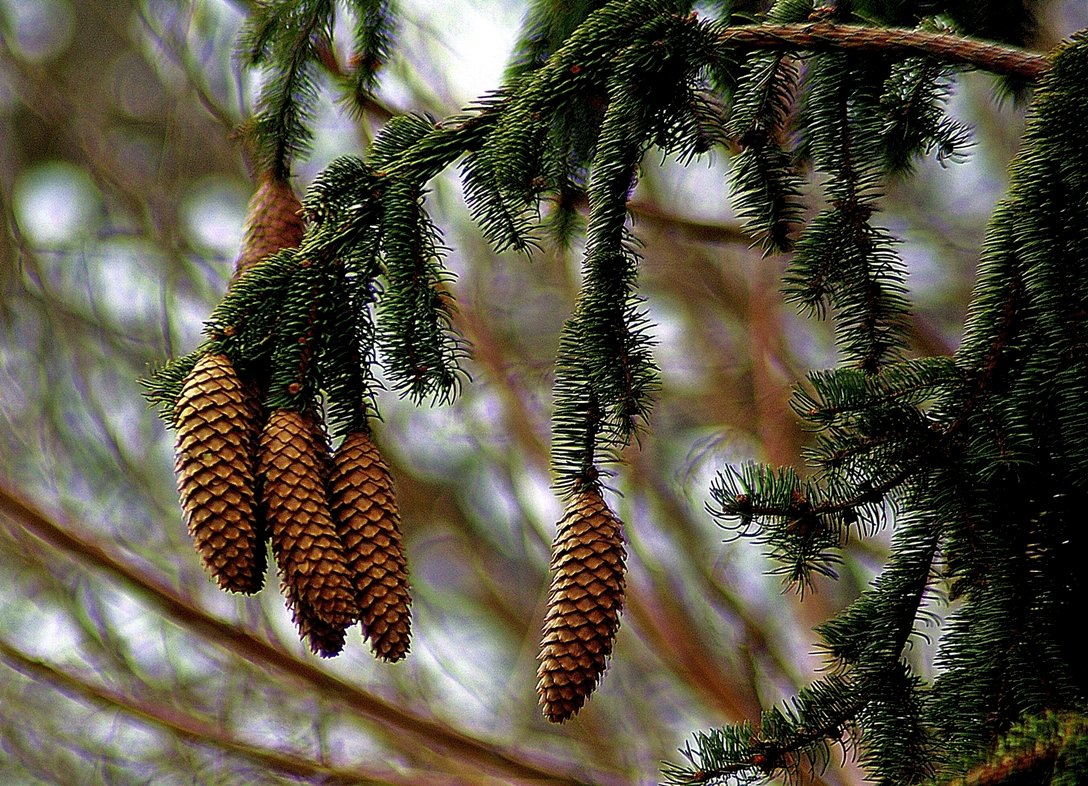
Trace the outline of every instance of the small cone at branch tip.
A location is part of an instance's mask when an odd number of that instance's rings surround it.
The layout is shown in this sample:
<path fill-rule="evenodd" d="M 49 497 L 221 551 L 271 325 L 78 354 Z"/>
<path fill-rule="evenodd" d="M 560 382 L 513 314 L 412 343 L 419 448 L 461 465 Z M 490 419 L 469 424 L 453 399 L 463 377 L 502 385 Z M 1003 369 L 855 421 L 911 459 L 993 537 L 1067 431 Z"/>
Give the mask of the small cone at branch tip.
<path fill-rule="evenodd" d="M 176 468 L 179 493 L 189 532 L 205 567 L 224 591 L 256 593 L 263 586 L 266 560 L 262 531 L 259 524 L 255 494 L 253 435 L 257 415 L 250 405 L 243 385 L 229 359 L 221 354 L 207 354 L 199 360 L 184 382 L 176 407 Z"/>
<path fill-rule="evenodd" d="M 611 653 L 624 601 L 626 553 L 623 544 L 622 524 L 609 508 L 596 487 L 577 492 L 558 527 L 551 563 L 553 574 L 539 657 L 538 692 L 545 717 L 552 722 L 563 722 L 578 712 L 599 682 Z"/>
<path fill-rule="evenodd" d="M 240 254 L 235 264 L 236 275 L 240 275 L 265 258 L 285 248 L 298 247 L 304 234 L 305 226 L 302 216 L 302 205 L 289 182 L 269 174 L 262 176 L 257 189 L 250 201 L 247 214 L 244 237 Z"/>
<path fill-rule="evenodd" d="M 316 431 L 310 417 L 293 410 L 279 409 L 272 412 L 262 432 L 260 442 L 259 473 L 263 482 L 262 504 L 275 555 L 288 599 L 294 598 L 312 610 L 316 618 L 334 628 L 345 628 L 357 621 L 358 613 L 350 571 L 328 507 L 324 479 L 325 467 L 320 445 L 315 440 Z"/>
<path fill-rule="evenodd" d="M 369 639 L 374 655 L 388 661 L 396 661 L 405 657 L 410 645 L 411 600 L 406 559 L 401 538 L 399 513 L 390 474 L 377 448 L 366 433 L 359 431 L 348 435 L 337 452 L 329 482 L 330 506 L 354 576 L 356 595 L 363 624 L 364 637 Z"/>

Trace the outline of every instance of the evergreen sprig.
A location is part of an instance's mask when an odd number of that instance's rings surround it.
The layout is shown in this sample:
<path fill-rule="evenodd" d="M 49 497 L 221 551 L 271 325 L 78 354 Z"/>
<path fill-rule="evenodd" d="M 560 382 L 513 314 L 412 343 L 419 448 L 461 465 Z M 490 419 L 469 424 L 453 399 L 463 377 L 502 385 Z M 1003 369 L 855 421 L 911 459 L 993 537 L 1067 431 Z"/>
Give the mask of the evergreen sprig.
<path fill-rule="evenodd" d="M 441 265 L 439 234 L 423 208 L 423 193 L 414 183 L 395 178 L 386 184 L 382 200 L 382 254 L 388 285 L 379 303 L 379 339 L 385 367 L 394 388 L 419 402 L 425 399 L 448 402 L 458 394 L 461 383 L 460 359 L 465 355 L 464 343 L 452 328 L 453 308 L 452 297 L 447 288 L 451 276 Z"/>
<path fill-rule="evenodd" d="M 749 57 L 736 89 L 728 130 L 742 150 L 733 163 L 732 189 L 738 215 L 747 221 L 745 229 L 754 233 L 767 253 L 789 251 L 792 246 L 792 230 L 801 220 L 800 184 L 787 143 L 798 76 L 797 68 L 788 55 L 776 53 L 759 53 Z"/>
<path fill-rule="evenodd" d="M 333 0 L 274 0 L 256 5 L 239 39 L 239 52 L 245 65 L 251 68 L 267 68 L 267 74 L 258 99 L 254 128 L 261 169 L 281 179 L 289 177 L 291 160 L 308 152 L 312 139 L 311 123 L 319 94 L 316 79 L 320 67 L 319 40 L 331 41 L 334 6 Z"/>
<path fill-rule="evenodd" d="M 394 6 L 389 0 L 345 0 L 345 4 L 352 13 L 353 18 L 352 35 L 352 52 L 349 59 L 350 73 L 350 84 L 353 100 L 348 106 L 361 109 L 377 86 L 377 74 L 391 55 L 393 43 L 393 30 L 395 21 Z"/>
<path fill-rule="evenodd" d="M 910 173 L 916 159 L 931 154 L 943 165 L 963 160 L 972 142 L 969 128 L 945 114 L 944 108 L 952 89 L 951 77 L 955 71 L 953 67 L 923 58 L 910 58 L 893 64 L 880 100 L 881 106 L 885 109 L 882 132 L 886 168 L 892 172 Z"/>
<path fill-rule="evenodd" d="M 597 462 L 610 460 L 639 433 L 649 413 L 652 395 L 658 386 L 645 313 L 635 292 L 638 259 L 627 231 L 627 203 L 644 152 L 652 143 L 665 150 L 690 150 L 701 140 L 701 127 L 696 112 L 695 81 L 711 51 L 712 34 L 710 25 L 691 26 L 674 16 L 662 16 L 644 26 L 637 38 L 616 59 L 607 90 L 607 109 L 597 140 L 588 189 L 589 210 L 583 284 L 574 312 L 562 331 L 556 369 L 552 462 L 558 488 L 566 494 L 597 478 Z"/>
<path fill-rule="evenodd" d="M 790 784 L 801 782 L 806 772 L 822 772 L 831 761 L 834 745 L 847 752 L 855 745 L 857 731 L 855 720 L 865 706 L 851 682 L 837 675 L 832 675 L 805 688 L 792 701 L 765 711 L 756 725 L 748 720 L 720 730 L 697 733 L 694 745 L 680 750 L 690 766 L 666 764 L 663 768 L 664 783 L 673 786 L 706 783 L 734 784 L 763 782 L 780 777 Z"/>
<path fill-rule="evenodd" d="M 787 522 L 811 508 L 810 517 L 834 530 L 832 513 L 848 511 L 869 492 L 868 504 L 889 506 L 895 529 L 890 562 L 867 593 L 820 630 L 833 664 L 855 690 L 862 764 L 881 783 L 962 782 L 1013 783 L 1026 776 L 1048 783 L 1060 744 L 1053 741 L 1055 711 L 1082 720 L 1088 697 L 1088 675 L 1068 621 L 1088 599 L 1080 565 L 1088 545 L 1080 527 L 1088 500 L 1083 471 L 1086 454 L 1084 394 L 1088 393 L 1087 319 L 1088 209 L 1074 195 L 1088 184 L 1088 158 L 1078 140 L 1088 120 L 1088 105 L 1078 98 L 1088 76 L 1088 41 L 1079 38 L 1061 49 L 1039 87 L 1021 153 L 1013 165 L 1009 195 L 991 221 L 963 343 L 954 360 L 885 362 L 877 373 L 847 368 L 813 374 L 794 407 L 820 431 L 810 458 L 818 472 L 807 482 L 791 471 L 757 466 L 724 474 L 716 487 L 717 514 L 739 521 L 796 575 L 797 557 Z M 740 726 L 697 736 L 692 767 L 674 769 L 675 782 L 752 782 L 751 752 L 721 744 L 744 731 Z M 902 654 L 942 581 L 958 606 L 942 623 L 936 680 L 926 684 L 908 669 Z M 1025 719 L 1036 743 L 1033 752 L 992 753 L 992 743 Z M 831 186 L 851 194 L 849 182 Z"/>
<path fill-rule="evenodd" d="M 318 75 L 334 56 L 332 45 L 336 6 L 334 0 L 264 0 L 255 4 L 238 38 L 238 56 L 246 67 L 265 71 L 252 129 L 260 169 L 282 180 L 289 176 L 292 160 L 305 156 L 310 150 L 315 107 L 319 99 Z M 388 0 L 344 0 L 353 18 L 350 72 L 346 81 L 351 98 L 348 106 L 360 109 L 376 85 L 376 73 L 388 57 L 394 20 L 394 7 Z M 333 64 L 333 72 L 340 73 L 340 64 Z"/>
<path fill-rule="evenodd" d="M 553 470 L 563 494 L 598 483 L 602 466 L 641 434 L 659 382 L 637 279 L 639 260 L 626 206 L 647 152 L 655 147 L 685 161 L 717 145 L 743 148 L 733 169 L 738 205 L 768 251 L 796 245 L 786 282 L 789 296 L 814 313 L 834 312 L 846 367 L 812 374 L 793 405 L 816 433 L 806 454 L 812 473 L 755 464 L 723 471 L 712 489 L 714 516 L 764 544 L 789 581 L 804 591 L 814 575 L 834 576 L 846 539 L 894 527 L 889 563 L 868 592 L 820 630 L 834 672 L 759 719 L 698 735 L 684 753 L 691 766 L 666 765 L 669 783 L 749 782 L 822 770 L 837 745 L 854 751 L 879 783 L 915 784 L 987 764 L 990 744 L 1021 722 L 1042 740 L 1054 711 L 1076 717 L 1088 702 L 1088 677 L 1070 621 L 1085 605 L 1083 512 L 1088 502 L 1088 206 L 1088 154 L 1081 140 L 1088 123 L 1088 41 L 1073 41 L 1051 60 L 936 29 L 923 17 L 943 13 L 963 30 L 1011 39 L 1028 15 L 992 18 L 957 2 L 837 3 L 779 0 L 761 24 L 734 26 L 727 6 L 713 22 L 678 0 L 621 0 L 576 3 L 568 19 L 554 0 L 538 0 L 504 86 L 463 113 L 441 122 L 413 115 L 391 121 L 364 159 L 340 158 L 319 175 L 304 202 L 307 230 L 300 246 L 259 262 L 234 283 L 209 321 L 202 347 L 153 374 L 148 394 L 169 422 L 184 379 L 204 352 L 226 353 L 246 381 L 265 392 L 265 406 L 324 412 L 337 435 L 366 428 L 377 412 L 375 363 L 382 366 L 394 389 L 417 400 L 448 401 L 460 391 L 463 355 L 439 233 L 425 208 L 428 181 L 461 159 L 469 208 L 491 243 L 529 252 L 546 196 L 565 227 L 584 194 L 589 209 L 581 293 L 559 339 L 553 421 Z M 961 349 L 953 359 L 904 360 L 907 303 L 895 238 L 874 222 L 884 181 L 925 153 L 953 161 L 967 137 L 942 109 L 957 68 L 978 65 L 1031 78 L 1044 73 L 1007 200 L 994 212 Z M 245 64 L 268 69 L 256 125 L 263 167 L 282 178 L 309 143 L 318 65 L 331 54 L 332 0 L 276 0 L 258 5 L 240 41 Z M 369 90 L 390 43 L 390 4 L 354 1 L 355 92 Z M 908 665 L 903 654 L 943 588 L 957 603 L 940 642 L 938 679 L 926 684 Z M 821 173 L 823 202 L 803 228 L 799 172 L 806 161 Z"/>

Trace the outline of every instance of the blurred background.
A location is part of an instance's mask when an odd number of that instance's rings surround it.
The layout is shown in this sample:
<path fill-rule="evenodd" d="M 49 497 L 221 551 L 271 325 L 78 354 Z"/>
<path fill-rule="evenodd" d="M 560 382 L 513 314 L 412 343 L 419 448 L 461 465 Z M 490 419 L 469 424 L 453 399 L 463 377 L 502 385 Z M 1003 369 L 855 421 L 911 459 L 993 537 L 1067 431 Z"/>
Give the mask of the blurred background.
<path fill-rule="evenodd" d="M 733 541 L 705 511 L 715 473 L 749 459 L 796 465 L 806 438 L 788 407 L 790 389 L 808 370 L 836 363 L 830 328 L 798 317 L 777 292 L 783 259 L 762 259 L 730 211 L 724 153 L 681 166 L 651 153 L 633 201 L 634 230 L 645 244 L 642 288 L 653 321 L 663 385 L 647 436 L 610 480 L 609 501 L 628 527 L 630 593 L 611 666 L 595 696 L 576 719 L 558 728 L 544 721 L 535 702 L 535 660 L 548 581 L 548 551 L 561 510 L 549 487 L 548 426 L 553 358 L 579 279 L 580 248 L 548 248 L 531 258 L 493 254 L 466 216 L 455 171 L 435 180 L 428 204 L 446 236 L 459 306 L 456 326 L 474 346 L 471 383 L 454 406 L 428 410 L 383 393 L 378 438 L 398 485 L 415 598 L 413 653 L 396 666 L 375 662 L 355 631 L 343 656 L 323 662 L 303 649 L 274 585 L 254 598 L 227 597 L 202 572 L 182 521 L 174 485 L 172 437 L 142 399 L 139 379 L 154 365 L 197 346 L 203 321 L 226 289 L 253 185 L 233 129 L 250 115 L 258 83 L 232 59 L 234 37 L 248 10 L 246 0 L 0 0 L 0 784 L 488 783 L 653 784 L 662 759 L 675 758 L 692 731 L 743 719 L 797 691 L 821 665 L 812 628 L 854 598 L 881 567 L 887 533 L 851 545 L 838 582 L 820 581 L 802 601 L 784 588 L 755 544 Z M 992 78 L 972 74 L 961 79 L 951 110 L 976 130 L 970 159 L 946 169 L 926 162 L 910 180 L 888 184 L 884 221 L 901 240 L 916 308 L 911 350 L 919 355 L 952 353 L 957 345 L 984 227 L 1022 130 L 1022 107 L 995 98 Z M 345 112 L 333 76 L 328 78 L 312 157 L 295 169 L 299 191 L 336 155 L 361 152 L 390 111 L 449 115 L 499 83 L 525 7 L 508 0 L 403 1 L 396 54 L 384 68 L 378 102 L 360 117 Z M 1045 51 L 1088 22 L 1083 1 L 1044 3 L 1033 48 Z M 861 783 L 854 766 L 834 764 L 821 778 L 827 784 Z M 931 647 L 920 639 L 912 653 L 924 675 Z"/>

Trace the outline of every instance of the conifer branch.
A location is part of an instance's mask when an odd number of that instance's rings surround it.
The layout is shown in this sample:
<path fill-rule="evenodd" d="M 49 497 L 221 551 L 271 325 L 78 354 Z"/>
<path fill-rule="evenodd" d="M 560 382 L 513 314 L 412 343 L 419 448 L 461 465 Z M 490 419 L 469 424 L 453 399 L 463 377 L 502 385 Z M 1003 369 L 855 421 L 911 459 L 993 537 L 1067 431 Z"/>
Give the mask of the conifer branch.
<path fill-rule="evenodd" d="M 774 25 L 766 24 L 732 27 L 723 30 L 718 37 L 722 45 L 740 51 L 779 49 L 814 51 L 848 50 L 895 56 L 928 56 L 948 63 L 965 65 L 1000 75 L 1017 77 L 1030 81 L 1037 81 L 1050 67 L 1050 58 L 1045 55 L 1006 45 L 950 34 L 902 28 L 886 28 L 817 22 L 812 24 L 790 25 Z"/>
<path fill-rule="evenodd" d="M 1013 786 L 1026 783 L 1054 783 L 1077 782 L 1088 764 L 1088 718 L 1077 712 L 1058 713 L 1048 712 L 1040 716 L 1029 717 L 1022 723 L 1018 724 L 997 742 L 996 750 L 990 751 L 986 760 L 971 767 L 963 775 L 943 781 L 943 786 Z"/>
<path fill-rule="evenodd" d="M 830 759 L 830 742 L 849 749 L 854 743 L 850 729 L 870 701 L 847 680 L 837 675 L 807 687 L 791 704 L 765 712 L 757 725 L 747 721 L 726 728 L 696 735 L 697 750 L 689 746 L 680 751 L 692 766 L 686 768 L 667 762 L 662 770 L 667 786 L 694 786 L 698 784 L 763 782 L 778 777 L 795 784 L 804 765 L 817 772 L 821 771 Z"/>
<path fill-rule="evenodd" d="M 946 786 L 1001 786 L 1026 782 L 1050 782 L 1049 779 L 1042 781 L 1035 781 L 1039 777 L 1043 777 L 1043 773 L 1053 768 L 1056 759 L 1062 747 L 1056 742 L 1048 745 L 1033 747 L 1002 758 L 994 762 L 988 762 L 978 766 L 962 777 L 949 781 Z"/>

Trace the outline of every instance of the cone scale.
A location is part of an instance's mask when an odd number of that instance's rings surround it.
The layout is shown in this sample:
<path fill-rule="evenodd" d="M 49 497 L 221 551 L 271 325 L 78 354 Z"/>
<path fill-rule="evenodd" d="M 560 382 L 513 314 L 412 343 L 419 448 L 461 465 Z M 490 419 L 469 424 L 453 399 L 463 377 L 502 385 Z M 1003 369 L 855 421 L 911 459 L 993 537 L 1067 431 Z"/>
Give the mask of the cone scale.
<path fill-rule="evenodd" d="M 313 608 L 300 599 L 292 586 L 285 584 L 286 600 L 300 637 L 314 654 L 324 658 L 330 658 L 340 654 L 345 645 L 347 626 L 334 626 L 327 623 L 318 616 Z"/>
<path fill-rule="evenodd" d="M 285 248 L 293 248 L 299 245 L 304 235 L 305 225 L 301 215 L 302 205 L 289 182 L 271 175 L 261 176 L 257 190 L 252 197 L 248 206 L 245 230 L 241 251 L 235 265 L 235 277 L 242 275 L 251 267 L 265 258 Z"/>
<path fill-rule="evenodd" d="M 262 504 L 288 602 L 293 598 L 313 611 L 315 617 L 332 628 L 346 628 L 356 621 L 358 613 L 350 571 L 327 505 L 324 478 L 324 454 L 315 439 L 315 429 L 311 418 L 297 411 L 280 409 L 273 411 L 261 435 L 259 471 L 263 482 Z"/>
<path fill-rule="evenodd" d="M 359 431 L 348 435 L 337 452 L 329 482 L 330 505 L 347 559 L 354 575 L 356 598 L 360 611 L 364 635 L 369 641 L 375 655 L 388 661 L 400 661 L 408 652 L 410 640 L 410 593 L 406 560 L 401 538 L 399 513 L 389 472 L 377 448 L 366 433 Z"/>
<path fill-rule="evenodd" d="M 576 493 L 558 526 L 551 564 L 553 574 L 539 657 L 538 692 L 545 717 L 552 722 L 563 722 L 578 712 L 598 684 L 611 654 L 624 600 L 626 553 L 623 544 L 622 523 L 609 509 L 598 488 L 592 487 Z"/>
<path fill-rule="evenodd" d="M 218 354 L 209 354 L 200 359 L 185 381 L 176 406 L 176 468 L 179 493 L 189 532 L 205 567 L 223 590 L 254 594 L 264 585 L 265 551 L 256 508 L 252 433 L 255 428 L 255 412 L 246 396 L 243 385 L 228 358 Z"/>

